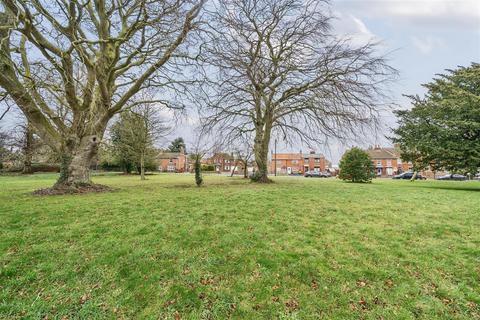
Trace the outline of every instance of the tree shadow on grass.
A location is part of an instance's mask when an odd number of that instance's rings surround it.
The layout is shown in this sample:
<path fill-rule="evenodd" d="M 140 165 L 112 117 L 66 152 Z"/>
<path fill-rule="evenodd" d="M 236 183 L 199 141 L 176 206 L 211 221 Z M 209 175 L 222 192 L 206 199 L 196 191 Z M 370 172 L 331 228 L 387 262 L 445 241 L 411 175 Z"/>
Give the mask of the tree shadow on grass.
<path fill-rule="evenodd" d="M 480 183 L 477 185 L 427 185 L 419 185 L 413 184 L 412 186 L 419 188 L 437 189 L 442 190 L 466 191 L 475 192 L 480 192 Z M 464 182 L 459 182 L 461 184 Z M 458 183 L 457 182 L 453 182 L 456 183 Z"/>

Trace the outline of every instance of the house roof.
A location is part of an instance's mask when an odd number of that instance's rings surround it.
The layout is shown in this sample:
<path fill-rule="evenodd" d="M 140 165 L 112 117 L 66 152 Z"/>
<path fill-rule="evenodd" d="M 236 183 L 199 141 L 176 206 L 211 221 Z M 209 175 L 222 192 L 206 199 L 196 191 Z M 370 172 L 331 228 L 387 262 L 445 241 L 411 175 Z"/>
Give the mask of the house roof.
<path fill-rule="evenodd" d="M 399 153 L 398 152 L 395 148 L 386 148 L 374 147 L 376 148 L 371 148 L 366 150 L 366 151 L 372 159 L 396 159 L 400 157 Z"/>
<path fill-rule="evenodd" d="M 305 153 L 301 156 L 304 158 L 310 158 L 308 157 L 316 158 L 320 158 L 324 157 L 324 155 L 319 153 Z"/>
<path fill-rule="evenodd" d="M 180 158 L 178 157 L 183 156 L 185 155 L 179 152 L 160 152 L 158 156 L 159 159 L 165 159 Z"/>
<path fill-rule="evenodd" d="M 218 152 L 214 154 L 209 158 L 211 159 L 218 159 L 218 158 L 230 160 L 234 159 L 234 157 L 230 154 L 222 152 Z"/>
<path fill-rule="evenodd" d="M 302 159 L 302 155 L 299 153 L 279 153 L 275 154 L 272 154 L 272 159 L 283 160 L 298 160 Z"/>

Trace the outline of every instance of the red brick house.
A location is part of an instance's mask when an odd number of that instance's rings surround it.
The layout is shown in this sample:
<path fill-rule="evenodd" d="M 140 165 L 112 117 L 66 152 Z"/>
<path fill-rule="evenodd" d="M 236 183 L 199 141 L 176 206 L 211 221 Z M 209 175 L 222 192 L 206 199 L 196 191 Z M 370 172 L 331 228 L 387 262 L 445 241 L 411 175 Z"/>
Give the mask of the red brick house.
<path fill-rule="evenodd" d="M 369 148 L 365 151 L 368 153 L 372 160 L 375 170 L 377 176 L 385 177 L 389 177 L 404 172 L 410 171 L 412 167 L 411 163 L 407 162 L 403 162 L 400 157 L 400 151 L 396 148 L 386 148 L 376 145 Z"/>
<path fill-rule="evenodd" d="M 278 174 L 303 174 L 308 171 L 312 171 L 323 172 L 329 170 L 330 162 L 326 160 L 325 156 L 321 154 L 315 153 L 315 150 L 305 154 L 301 152 L 297 153 L 282 153 L 272 154 L 272 158 L 270 162 L 270 173 L 274 174 L 276 169 Z"/>
<path fill-rule="evenodd" d="M 158 157 L 159 161 L 159 170 L 163 172 L 178 172 L 182 173 L 187 171 L 188 167 L 188 159 L 186 154 L 182 151 L 180 152 L 160 152 Z"/>
<path fill-rule="evenodd" d="M 217 152 L 210 157 L 203 161 L 202 160 L 202 164 L 209 165 L 215 165 L 215 172 L 220 173 L 226 173 L 231 174 L 231 173 L 243 175 L 246 169 L 248 173 L 252 173 L 254 169 L 254 164 L 252 161 L 248 161 L 247 168 L 244 168 L 244 163 L 238 159 L 232 154 L 227 153 L 223 152 Z"/>
<path fill-rule="evenodd" d="M 218 173 L 231 173 L 231 170 L 233 170 L 235 166 L 235 159 L 233 155 L 231 154 L 226 153 L 222 152 L 218 152 L 214 154 L 211 157 L 206 159 L 205 163 L 210 165 L 214 165 L 215 167 L 215 171 Z"/>

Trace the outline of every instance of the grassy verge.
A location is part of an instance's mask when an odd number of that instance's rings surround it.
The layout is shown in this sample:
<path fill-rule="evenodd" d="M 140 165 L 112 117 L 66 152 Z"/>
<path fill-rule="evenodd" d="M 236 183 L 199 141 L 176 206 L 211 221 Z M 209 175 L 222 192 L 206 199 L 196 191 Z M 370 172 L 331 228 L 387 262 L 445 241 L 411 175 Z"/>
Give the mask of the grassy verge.
<path fill-rule="evenodd" d="M 137 177 L 111 176 L 96 177 L 95 182 L 117 188 L 113 193 L 43 197 L 33 197 L 31 191 L 54 184 L 55 175 L 35 175 L 28 177 L 0 177 L 0 317 L 6 319 L 57 319 L 131 319 L 273 319 L 480 319 L 480 182 L 475 182 L 395 181 L 379 180 L 363 185 L 343 183 L 332 179 L 277 178 L 272 185 L 255 185 L 237 177 L 205 176 L 205 187 L 194 188 L 194 177 L 186 175 L 156 175 L 143 182 Z"/>

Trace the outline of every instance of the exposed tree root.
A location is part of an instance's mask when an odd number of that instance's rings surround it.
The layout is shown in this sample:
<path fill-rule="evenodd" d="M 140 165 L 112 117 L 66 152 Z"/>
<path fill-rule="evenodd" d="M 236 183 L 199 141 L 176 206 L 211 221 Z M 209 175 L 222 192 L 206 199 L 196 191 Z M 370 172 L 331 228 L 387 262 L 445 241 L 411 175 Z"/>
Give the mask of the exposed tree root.
<path fill-rule="evenodd" d="M 57 184 L 50 188 L 40 189 L 33 192 L 34 195 L 44 196 L 55 195 L 78 194 L 95 193 L 104 192 L 108 192 L 113 190 L 112 188 L 104 185 L 96 184 Z"/>
<path fill-rule="evenodd" d="M 269 183 L 273 183 L 273 180 L 269 179 L 266 175 L 255 175 L 251 177 L 252 182 L 259 183 L 264 183 L 268 184 Z"/>

